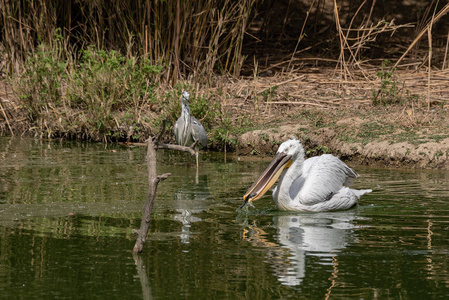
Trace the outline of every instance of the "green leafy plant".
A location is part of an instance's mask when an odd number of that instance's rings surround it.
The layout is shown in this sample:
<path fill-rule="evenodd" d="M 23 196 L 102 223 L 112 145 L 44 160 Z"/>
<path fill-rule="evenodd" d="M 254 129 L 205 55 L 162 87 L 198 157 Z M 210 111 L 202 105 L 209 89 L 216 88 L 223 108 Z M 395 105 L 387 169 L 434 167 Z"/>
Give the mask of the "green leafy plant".
<path fill-rule="evenodd" d="M 36 130 L 46 130 L 48 137 L 56 136 L 60 133 L 67 135 L 76 135 L 83 134 L 86 138 L 103 139 L 112 135 L 118 125 L 135 138 L 141 135 L 135 130 L 140 130 L 139 123 L 141 109 L 154 100 L 157 84 L 155 78 L 163 67 L 151 65 L 150 60 L 143 58 L 136 58 L 128 54 L 124 55 L 116 51 L 99 50 L 91 46 L 78 55 L 68 49 L 63 37 L 57 31 L 51 44 L 41 43 L 37 48 L 36 52 L 28 58 L 23 66 L 23 73 L 11 79 L 12 86 L 21 101 L 22 105 L 27 109 L 29 119 L 37 125 Z M 122 134 L 115 134 L 115 139 Z"/>
<path fill-rule="evenodd" d="M 329 148 L 325 146 L 319 145 L 318 146 L 314 148 L 307 151 L 306 152 L 307 155 L 310 156 L 316 156 L 316 155 L 329 153 L 331 152 Z"/>
<path fill-rule="evenodd" d="M 276 86 L 271 87 L 267 89 L 262 92 L 262 95 L 264 99 L 264 101 L 270 101 L 275 95 L 278 88 L 278 86 L 274 85 Z"/>
<path fill-rule="evenodd" d="M 102 114 L 108 115 L 114 110 L 124 109 L 131 106 L 138 107 L 153 91 L 156 85 L 151 79 L 151 76 L 160 72 L 161 67 L 150 65 L 149 60 L 143 59 L 139 61 L 132 57 L 126 57 L 116 51 L 97 50 L 92 46 L 84 51 L 80 59 L 80 66 L 76 71 L 71 73 L 70 90 L 70 96 L 73 103 L 91 111 L 95 111 L 100 108 Z"/>
<path fill-rule="evenodd" d="M 235 135 L 236 129 L 233 125 L 229 115 L 223 112 L 219 111 L 218 114 L 218 120 L 219 124 L 211 131 L 210 138 L 211 142 L 213 142 L 217 148 L 223 147 L 225 150 L 227 146 L 233 148 L 237 145 L 237 139 Z"/>
<path fill-rule="evenodd" d="M 20 77 L 16 77 L 12 82 L 13 87 L 19 96 L 23 105 L 28 109 L 30 119 L 35 121 L 39 119 L 42 111 L 47 111 L 53 107 L 60 104 L 63 93 L 63 83 L 67 77 L 66 70 L 67 64 L 63 54 L 62 37 L 57 33 L 54 38 L 53 47 L 46 44 L 40 44 L 37 48 L 36 52 L 25 61 L 23 72 Z"/>
<path fill-rule="evenodd" d="M 399 85 L 395 75 L 394 74 L 395 68 L 389 68 L 390 61 L 385 59 L 382 63 L 382 69 L 377 72 L 377 76 L 381 81 L 381 86 L 378 91 L 373 93 L 374 98 L 372 103 L 375 105 L 384 105 L 398 103 L 402 100 L 399 91 Z"/>

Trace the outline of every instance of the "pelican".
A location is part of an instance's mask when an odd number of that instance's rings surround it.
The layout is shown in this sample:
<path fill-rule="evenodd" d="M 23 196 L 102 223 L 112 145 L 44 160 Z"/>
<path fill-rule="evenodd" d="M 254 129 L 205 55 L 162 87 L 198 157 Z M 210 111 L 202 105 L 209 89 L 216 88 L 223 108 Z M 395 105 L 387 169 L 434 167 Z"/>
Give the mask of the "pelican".
<path fill-rule="evenodd" d="M 243 197 L 244 201 L 242 207 L 248 203 L 260 199 L 279 178 L 278 186 L 273 191 L 273 198 L 278 209 L 292 211 L 308 211 L 317 212 L 341 210 L 346 210 L 356 205 L 361 196 L 371 192 L 371 189 L 363 190 L 359 190 L 351 189 L 344 185 L 350 185 L 353 179 L 357 178 L 358 174 L 339 159 L 331 154 L 326 154 L 310 158 L 305 160 L 304 150 L 299 140 L 291 139 L 280 145 L 276 155 L 272 161 L 262 174 L 256 181 L 247 191 Z"/>
<path fill-rule="evenodd" d="M 197 168 L 197 172 L 199 166 L 198 159 L 198 155 L 200 146 L 207 147 L 208 139 L 207 134 L 202 124 L 193 116 L 191 116 L 188 102 L 189 98 L 189 94 L 187 91 L 183 91 L 181 97 L 181 109 L 182 107 L 181 115 L 176 122 L 174 126 L 174 131 L 175 139 L 176 143 L 182 146 L 189 146 L 196 142 L 195 149 L 196 162 Z"/>

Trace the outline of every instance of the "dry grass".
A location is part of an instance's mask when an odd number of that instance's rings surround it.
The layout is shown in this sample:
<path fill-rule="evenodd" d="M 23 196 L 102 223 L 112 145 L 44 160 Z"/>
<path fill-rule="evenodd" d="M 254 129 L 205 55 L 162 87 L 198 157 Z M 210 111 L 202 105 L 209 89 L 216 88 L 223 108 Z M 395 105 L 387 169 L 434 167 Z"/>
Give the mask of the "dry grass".
<path fill-rule="evenodd" d="M 147 0 L 131 2 L 119 0 L 107 1 L 67 1 L 57 2 L 48 0 L 28 1 L 0 1 L 0 22 L 3 26 L 2 35 L 2 42 L 5 47 L 6 63 L 4 67 L 8 73 L 20 73 L 24 61 L 37 50 L 38 43 L 46 43 L 51 45 L 54 36 L 59 27 L 64 38 L 76 51 L 85 49 L 91 44 L 97 49 L 114 50 L 148 58 L 152 64 L 164 65 L 165 70 L 161 79 L 173 83 L 182 77 L 189 75 L 204 78 L 219 66 L 225 72 L 238 74 L 243 62 L 241 52 L 244 36 L 251 17 L 255 0 L 233 1 L 229 0 L 217 1 L 153 1 Z"/>
<path fill-rule="evenodd" d="M 23 61 L 36 53 L 39 39 L 52 46 L 57 28 L 62 28 L 65 53 L 61 53 L 69 62 L 80 57 L 80 51 L 91 45 L 96 49 L 117 50 L 128 58 L 149 59 L 151 64 L 162 66 L 162 72 L 152 80 L 159 86 L 154 92 L 158 108 L 145 97 L 138 98 L 129 105 L 140 125 L 151 126 L 145 119 L 166 113 L 173 119 L 176 115 L 178 90 L 184 85 L 195 91 L 193 95 L 205 97 L 212 104 L 219 103 L 209 115 L 203 112 L 203 117 L 216 116 L 215 126 L 220 127 L 228 117 L 235 127 L 243 129 L 266 124 L 265 120 L 279 118 L 287 110 L 310 108 L 325 110 L 363 110 L 380 109 L 396 111 L 394 119 L 409 127 L 430 125 L 433 119 L 433 109 L 448 110 L 447 59 L 449 35 L 444 36 L 445 43 L 441 43 L 441 37 L 434 33 L 437 23 L 445 19 L 449 4 L 440 4 L 434 1 L 425 7 L 425 12 L 419 20 L 415 35 L 410 35 L 412 23 L 397 24 L 394 19 L 376 16 L 377 1 L 356 3 L 341 1 L 292 1 L 282 17 L 277 16 L 284 11 L 274 9 L 262 11 L 254 0 L 236 1 L 141 1 L 131 3 L 118 0 L 106 1 L 53 2 L 48 0 L 16 2 L 1 0 L 0 21 L 3 26 L 3 53 L 2 66 L 9 75 L 23 70 Z M 21 102 L 12 100 L 14 96 L 5 92 L 0 99 L 0 131 L 5 132 L 42 130 L 52 134 L 58 129 L 52 122 L 64 114 L 68 120 L 76 118 L 78 111 L 63 112 L 50 105 L 44 105 L 46 117 L 34 124 L 25 122 L 28 117 Z M 304 9 L 301 23 L 293 22 L 298 31 L 288 30 L 289 18 L 298 11 L 297 6 Z M 78 87 L 80 100 L 89 86 L 89 94 L 95 95 L 99 81 Z M 381 58 L 371 57 L 378 43 L 387 41 L 389 46 Z M 124 125 L 120 116 L 110 118 L 112 128 L 120 128 Z M 276 33 L 268 19 L 281 25 L 282 33 Z M 70 74 L 77 65 L 68 63 L 66 73 Z M 107 103 L 107 99 L 96 98 L 95 103 Z M 130 136 L 129 128 L 123 128 L 123 134 Z M 123 98 L 118 90 L 115 101 Z M 76 137 L 82 137 L 82 129 L 76 132 Z M 232 134 L 227 127 L 224 135 Z M 398 32 L 410 34 L 398 37 Z M 267 40 L 271 49 L 264 48 Z M 383 61 L 390 58 L 390 65 Z M 427 36 L 427 43 L 422 42 Z"/>
<path fill-rule="evenodd" d="M 203 93 L 217 94 L 219 90 L 230 98 L 237 99 L 241 98 L 243 103 L 251 103 L 255 106 L 292 105 L 310 105 L 325 108 L 338 107 L 348 107 L 373 104 L 373 97 L 381 83 L 381 79 L 376 76 L 377 68 L 363 68 L 372 80 L 367 80 L 361 72 L 357 75 L 356 71 L 352 71 L 353 79 L 349 80 L 339 76 L 333 76 L 334 72 L 333 68 L 322 68 L 318 67 L 292 73 L 284 74 L 278 73 L 271 77 L 244 78 L 238 79 L 229 78 L 217 87 L 201 89 Z M 427 105 L 428 87 L 428 72 L 424 70 L 399 70 L 394 73 L 399 89 L 398 104 L 408 105 L 413 102 L 415 106 L 423 107 Z M 449 108 L 449 86 L 447 85 L 449 70 L 440 70 L 436 69 L 432 71 L 430 95 L 431 104 L 445 108 Z M 253 108 L 248 108 L 248 112 L 258 110 Z"/>
<path fill-rule="evenodd" d="M 218 103 L 221 118 L 228 116 L 231 123 L 226 134 L 229 138 L 251 129 L 275 127 L 280 125 L 305 121 L 316 125 L 334 122 L 333 118 L 337 115 L 351 116 L 374 120 L 382 124 L 390 124 L 398 128 L 419 130 L 430 127 L 435 134 L 445 134 L 447 127 L 443 126 L 449 107 L 449 88 L 447 84 L 449 70 L 432 70 L 430 97 L 431 107 L 428 111 L 428 78 L 426 70 L 404 71 L 396 71 L 395 75 L 399 90 L 395 102 L 387 105 L 373 105 L 374 95 L 381 85 L 381 79 L 367 81 L 362 74 L 350 81 L 334 75 L 334 68 L 316 68 L 305 71 L 285 74 L 277 73 L 270 77 L 242 78 L 238 79 L 228 76 L 214 77 L 215 87 L 198 86 L 192 94 L 193 99 L 204 97 L 210 103 Z M 9 96 L 8 101 L 5 92 L 0 97 L 5 112 L 9 119 L 14 121 L 14 126 L 22 126 L 22 133 L 27 131 L 34 135 L 38 132 L 64 132 L 63 128 L 59 129 L 58 116 L 63 114 L 59 111 L 52 111 L 44 118 L 47 122 L 37 124 L 39 128 L 30 128 L 20 105 Z M 160 102 L 153 107 L 151 104 L 139 106 L 139 123 L 142 127 L 141 138 L 156 130 L 153 123 L 145 121 L 175 112 L 178 108 L 179 104 L 175 95 L 166 98 L 167 88 L 160 88 L 155 91 Z M 128 139 L 132 140 L 132 128 L 123 123 L 125 112 L 114 114 L 112 127 Z M 64 113 L 68 120 L 76 120 L 78 124 L 88 124 L 88 120 L 79 120 L 83 112 L 73 110 Z M 86 136 L 90 129 L 80 127 L 72 138 L 95 139 L 94 135 Z M 211 123 L 218 128 L 222 126 L 216 112 L 209 112 L 216 114 Z M 313 112 L 314 118 L 300 120 L 307 111 Z M 1 128 L 4 134 L 9 132 L 6 121 Z M 216 142 L 212 148 L 223 149 L 223 145 Z M 373 67 L 370 71 L 374 78 L 377 69 Z M 214 128 L 209 128 L 209 134 L 213 133 Z M 212 116 L 207 113 L 202 118 Z M 176 114 L 169 118 L 176 118 Z"/>

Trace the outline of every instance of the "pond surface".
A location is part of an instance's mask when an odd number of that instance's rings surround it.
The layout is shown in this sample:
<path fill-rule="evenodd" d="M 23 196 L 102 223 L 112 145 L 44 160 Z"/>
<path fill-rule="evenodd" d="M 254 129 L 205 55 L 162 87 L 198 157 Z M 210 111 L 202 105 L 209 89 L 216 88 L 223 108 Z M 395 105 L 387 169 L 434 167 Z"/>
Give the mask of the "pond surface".
<path fill-rule="evenodd" d="M 449 171 L 371 169 L 353 165 L 361 176 L 355 183 L 355 188 L 373 188 L 374 192 L 363 197 L 359 206 L 348 211 L 328 213 L 290 213 L 275 211 L 270 192 L 246 213 L 236 211 L 246 190 L 265 168 L 269 160 L 228 157 L 226 161 L 222 153 L 201 153 L 199 173 L 196 177 L 195 159 L 186 154 L 158 151 L 158 174 L 171 172 L 172 176 L 159 184 L 148 240 L 141 255 L 133 255 L 132 251 L 135 241 L 133 230 L 139 227 L 147 188 L 146 147 L 130 147 L 87 143 L 0 138 L 0 298 L 76 299 L 93 298 L 137 299 L 296 299 L 447 299 L 449 292 Z"/>

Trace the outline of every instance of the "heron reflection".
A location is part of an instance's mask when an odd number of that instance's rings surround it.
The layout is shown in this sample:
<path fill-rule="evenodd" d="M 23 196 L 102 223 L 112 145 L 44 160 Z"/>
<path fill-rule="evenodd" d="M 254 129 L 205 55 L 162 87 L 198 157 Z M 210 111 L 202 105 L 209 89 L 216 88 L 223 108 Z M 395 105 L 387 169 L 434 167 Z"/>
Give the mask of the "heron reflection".
<path fill-rule="evenodd" d="M 196 216 L 205 209 L 207 204 L 206 200 L 211 196 L 208 187 L 208 179 L 207 175 L 199 175 L 195 184 L 185 183 L 175 192 L 173 197 L 174 201 L 174 205 L 173 206 L 177 213 L 174 215 L 174 219 L 182 223 L 180 236 L 181 238 L 181 242 L 186 244 L 190 242 L 191 232 L 191 224 L 202 221 L 202 219 Z"/>

